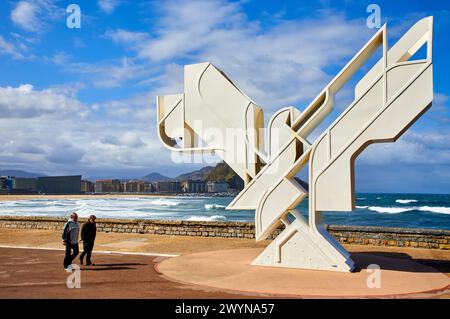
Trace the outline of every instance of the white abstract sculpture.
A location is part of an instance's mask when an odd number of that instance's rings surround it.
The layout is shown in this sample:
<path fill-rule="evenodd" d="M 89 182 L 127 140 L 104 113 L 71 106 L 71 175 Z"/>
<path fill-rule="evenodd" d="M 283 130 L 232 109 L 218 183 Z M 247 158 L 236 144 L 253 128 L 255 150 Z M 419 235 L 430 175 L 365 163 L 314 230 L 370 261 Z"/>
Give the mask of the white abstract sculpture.
<path fill-rule="evenodd" d="M 340 271 L 353 271 L 354 265 L 349 254 L 321 225 L 321 211 L 349 211 L 354 209 L 354 160 L 371 143 L 394 142 L 430 107 L 433 97 L 432 37 L 433 19 L 428 17 L 415 24 L 392 48 L 388 49 L 386 25 L 380 29 L 303 112 L 291 107 L 281 109 L 270 120 L 268 130 L 268 142 L 265 152 L 262 129 L 264 124 L 262 110 L 219 70 L 208 62 L 185 66 L 184 84 L 185 94 L 162 96 L 157 98 L 159 138 L 170 150 L 183 152 L 214 151 L 245 181 L 245 187 L 229 205 L 227 209 L 256 211 L 255 218 L 256 240 L 264 240 L 283 223 L 285 228 L 261 254 L 253 261 L 253 265 Z M 308 141 L 309 134 L 330 114 L 334 104 L 334 96 L 351 77 L 375 52 L 378 47 L 382 47 L 382 57 L 356 85 L 354 100 L 330 126 L 314 141 Z M 296 182 L 294 176 L 309 163 L 309 217 L 307 221 L 295 208 L 308 195 L 308 191 Z M 408 61 L 425 43 L 427 47 L 426 59 Z"/>

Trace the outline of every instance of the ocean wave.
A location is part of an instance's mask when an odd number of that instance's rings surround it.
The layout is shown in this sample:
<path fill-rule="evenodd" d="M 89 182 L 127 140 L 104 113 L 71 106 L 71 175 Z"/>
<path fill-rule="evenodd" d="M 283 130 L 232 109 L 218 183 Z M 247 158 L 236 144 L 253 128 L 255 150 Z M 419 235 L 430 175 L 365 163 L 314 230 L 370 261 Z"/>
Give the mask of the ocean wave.
<path fill-rule="evenodd" d="M 356 208 L 361 209 L 365 209 L 369 207 L 370 206 L 356 206 Z"/>
<path fill-rule="evenodd" d="M 380 213 L 384 213 L 395 214 L 401 213 L 413 210 L 413 208 L 409 207 L 408 208 L 400 207 L 385 207 L 372 206 L 368 207 L 368 210 L 375 211 Z"/>
<path fill-rule="evenodd" d="M 166 206 L 176 206 L 180 204 L 181 203 L 180 201 L 176 201 L 169 199 L 155 199 L 157 200 L 152 200 L 148 202 L 153 205 Z"/>
<path fill-rule="evenodd" d="M 215 204 L 206 204 L 204 205 L 205 209 L 209 210 L 214 209 L 223 209 L 227 207 L 225 205 Z"/>
<path fill-rule="evenodd" d="M 395 202 L 402 204 L 406 204 L 419 202 L 417 201 L 419 200 L 411 199 L 397 199 Z"/>
<path fill-rule="evenodd" d="M 225 216 L 219 215 L 215 215 L 211 216 L 192 216 L 187 219 L 189 221 L 223 221 L 227 219 Z"/>
<path fill-rule="evenodd" d="M 435 213 L 442 214 L 450 214 L 450 207 L 433 207 L 429 206 L 409 207 L 385 207 L 371 206 L 366 208 L 369 210 L 374 211 L 381 213 L 384 213 L 395 214 L 413 211 L 418 211 Z"/>
<path fill-rule="evenodd" d="M 450 214 L 450 207 L 439 207 L 421 206 L 423 207 L 419 207 L 418 210 L 423 211 L 427 211 L 435 213 L 446 214 Z"/>

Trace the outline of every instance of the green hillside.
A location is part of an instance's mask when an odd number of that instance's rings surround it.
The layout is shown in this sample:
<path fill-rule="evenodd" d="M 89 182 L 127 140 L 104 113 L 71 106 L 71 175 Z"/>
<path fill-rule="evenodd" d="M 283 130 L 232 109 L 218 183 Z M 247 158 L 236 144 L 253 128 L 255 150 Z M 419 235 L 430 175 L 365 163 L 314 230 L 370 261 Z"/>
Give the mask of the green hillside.
<path fill-rule="evenodd" d="M 231 188 L 242 189 L 243 189 L 244 185 L 243 181 L 226 163 L 222 162 L 222 163 L 217 164 L 215 168 L 207 175 L 206 180 L 206 181 L 225 182 L 229 184 Z"/>

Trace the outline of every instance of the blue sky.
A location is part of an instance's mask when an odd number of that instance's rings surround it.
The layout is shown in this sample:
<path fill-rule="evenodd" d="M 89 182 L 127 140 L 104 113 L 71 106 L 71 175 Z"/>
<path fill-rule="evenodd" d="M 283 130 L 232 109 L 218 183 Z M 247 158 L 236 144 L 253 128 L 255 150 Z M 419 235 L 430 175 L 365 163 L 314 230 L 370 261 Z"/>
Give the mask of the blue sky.
<path fill-rule="evenodd" d="M 82 174 L 89 177 L 139 177 L 153 171 L 172 176 L 201 167 L 206 164 L 176 164 L 157 139 L 155 119 L 155 95 L 182 92 L 183 64 L 210 61 L 227 73 L 245 92 L 264 108 L 266 121 L 279 108 L 290 105 L 303 109 L 377 30 L 366 27 L 367 6 L 372 3 L 380 5 L 382 23 L 387 23 L 390 44 L 421 18 L 431 15 L 435 17 L 434 49 L 435 91 L 434 106 L 395 144 L 371 145 L 357 160 L 356 171 L 357 190 L 364 192 L 409 192 L 450 193 L 450 57 L 450 3 L 446 1 L 203 1 L 147 1 L 111 0 L 59 1 L 53 0 L 5 1 L 0 4 L 0 129 L 0 169 L 19 169 L 48 174 Z M 72 3 L 79 4 L 82 13 L 80 30 L 66 27 L 66 7 Z M 335 109 L 340 112 L 351 100 L 351 89 L 343 89 Z"/>

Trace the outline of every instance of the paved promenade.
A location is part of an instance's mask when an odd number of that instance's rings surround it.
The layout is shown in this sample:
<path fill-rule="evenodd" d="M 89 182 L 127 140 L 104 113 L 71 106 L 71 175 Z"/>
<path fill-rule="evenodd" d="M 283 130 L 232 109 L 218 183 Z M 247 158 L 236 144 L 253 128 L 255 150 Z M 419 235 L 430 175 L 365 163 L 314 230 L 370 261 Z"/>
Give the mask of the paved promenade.
<path fill-rule="evenodd" d="M 130 254 L 94 253 L 95 266 L 81 268 L 81 289 L 69 289 L 66 285 L 67 273 L 62 269 L 63 247 L 59 239 L 59 232 L 36 230 L 11 230 L 1 229 L 0 234 L 0 246 L 23 246 L 41 248 L 36 249 L 0 248 L 0 298 L 227 298 L 270 297 L 270 294 L 249 293 L 237 292 L 172 281 L 155 270 L 155 265 L 167 258 L 159 256 Z M 150 235 L 144 234 L 121 234 L 99 233 L 97 250 L 152 254 L 173 254 L 180 255 L 226 249 L 249 248 L 260 248 L 268 243 L 255 244 L 254 240 Z M 411 249 L 346 245 L 346 249 L 354 253 L 371 253 L 401 260 L 417 262 L 434 268 L 450 277 L 450 251 L 419 249 Z M 450 292 L 441 290 L 407 297 L 450 298 Z"/>
<path fill-rule="evenodd" d="M 17 249 L 10 249 L 0 248 L 0 298 L 94 298 L 228 298 L 243 298 L 239 295 L 200 289 L 186 285 L 180 285 L 163 278 L 154 268 L 155 263 L 161 260 L 161 257 L 156 257 L 137 255 L 109 254 L 96 254 L 95 258 L 96 266 L 82 267 L 81 274 L 81 288 L 67 289 L 66 281 L 69 274 L 64 271 L 61 263 L 63 252 L 51 250 Z"/>

